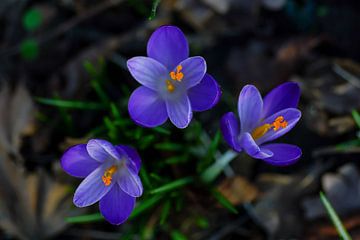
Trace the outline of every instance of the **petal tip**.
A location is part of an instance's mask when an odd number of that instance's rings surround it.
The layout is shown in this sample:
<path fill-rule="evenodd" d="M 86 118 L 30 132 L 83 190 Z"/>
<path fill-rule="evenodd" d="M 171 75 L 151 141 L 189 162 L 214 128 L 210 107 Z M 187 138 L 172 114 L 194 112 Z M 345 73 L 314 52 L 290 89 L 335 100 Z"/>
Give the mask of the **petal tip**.
<path fill-rule="evenodd" d="M 146 128 L 152 128 L 160 126 L 164 124 L 167 120 L 167 118 L 160 123 L 148 123 L 141 120 L 140 120 L 134 116 L 131 112 L 131 111 L 128 106 L 129 115 L 131 119 L 136 125 Z"/>
<path fill-rule="evenodd" d="M 270 149 L 270 151 L 274 152 L 274 156 L 270 158 L 266 159 L 263 159 L 265 162 L 271 165 L 275 166 L 284 167 L 295 164 L 301 157 L 302 155 L 302 150 L 298 146 L 290 144 L 280 143 L 272 143 L 274 144 L 270 144 L 264 145 L 264 148 Z"/>

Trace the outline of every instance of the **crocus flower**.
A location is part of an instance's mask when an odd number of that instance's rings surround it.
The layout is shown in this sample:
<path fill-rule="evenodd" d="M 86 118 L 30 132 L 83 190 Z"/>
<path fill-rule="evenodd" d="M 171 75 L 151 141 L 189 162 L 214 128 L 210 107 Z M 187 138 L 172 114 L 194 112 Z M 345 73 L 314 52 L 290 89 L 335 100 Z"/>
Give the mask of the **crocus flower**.
<path fill-rule="evenodd" d="M 301 155 L 301 149 L 293 145 L 281 143 L 267 143 L 280 137 L 292 129 L 299 120 L 301 116 L 301 112 L 296 108 L 299 100 L 300 94 L 299 86 L 295 83 L 288 82 L 281 85 L 271 91 L 263 100 L 259 92 L 256 87 L 252 85 L 248 85 L 243 88 L 240 94 L 238 102 L 238 111 L 240 119 L 240 125 L 234 113 L 230 112 L 224 115 L 221 120 L 221 129 L 225 140 L 235 151 L 240 152 L 243 150 L 252 157 L 257 159 L 261 159 L 270 164 L 282 166 L 294 163 Z"/>
<path fill-rule="evenodd" d="M 154 127 L 163 124 L 169 117 L 171 122 L 178 128 L 183 128 L 187 127 L 191 120 L 193 111 L 204 111 L 213 107 L 219 100 L 221 93 L 219 86 L 212 76 L 206 73 L 206 62 L 201 56 L 189 57 L 189 48 L 188 43 L 184 35 L 180 29 L 174 26 L 162 26 L 155 31 L 150 38 L 147 45 L 147 53 L 148 57 L 134 57 L 127 61 L 127 65 L 131 74 L 142 86 L 138 87 L 132 94 L 129 100 L 128 107 L 130 117 L 138 124 L 147 127 Z"/>
<path fill-rule="evenodd" d="M 143 189 L 141 181 L 138 175 L 141 163 L 141 159 L 135 149 L 127 146 L 121 145 L 114 146 L 107 141 L 98 139 L 92 139 L 86 144 L 80 144 L 69 148 L 64 154 L 61 159 L 61 166 L 67 173 L 75 177 L 85 178 L 78 187 L 74 195 L 73 202 L 78 207 L 87 207 L 99 201 L 99 205 L 100 211 L 106 220 L 113 224 L 117 225 L 123 223 L 130 215 L 134 207 L 136 198 L 142 195 Z"/>

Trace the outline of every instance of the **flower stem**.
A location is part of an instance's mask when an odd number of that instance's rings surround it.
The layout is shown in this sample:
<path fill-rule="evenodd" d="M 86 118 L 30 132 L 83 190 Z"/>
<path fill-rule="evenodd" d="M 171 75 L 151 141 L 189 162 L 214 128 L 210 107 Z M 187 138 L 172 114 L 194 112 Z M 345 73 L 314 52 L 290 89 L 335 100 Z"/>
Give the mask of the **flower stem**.
<path fill-rule="evenodd" d="M 215 180 L 215 179 L 223 170 L 237 155 L 237 153 L 236 152 L 232 150 L 229 150 L 226 152 L 219 158 L 201 174 L 201 178 L 205 183 L 209 183 Z"/>

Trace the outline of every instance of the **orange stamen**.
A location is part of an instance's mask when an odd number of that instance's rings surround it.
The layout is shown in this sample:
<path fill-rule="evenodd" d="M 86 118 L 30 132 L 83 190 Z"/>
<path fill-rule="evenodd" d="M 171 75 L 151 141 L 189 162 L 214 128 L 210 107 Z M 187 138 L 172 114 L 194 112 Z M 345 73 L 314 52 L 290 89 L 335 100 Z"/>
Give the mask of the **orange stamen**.
<path fill-rule="evenodd" d="M 103 177 L 102 175 L 102 180 L 105 186 L 109 186 L 111 184 L 112 180 L 112 175 L 117 171 L 118 167 L 114 165 L 112 166 L 105 171 Z"/>
<path fill-rule="evenodd" d="M 251 136 L 252 134 L 253 139 L 256 139 L 255 140 L 263 136 L 271 129 L 272 129 L 275 131 L 277 131 L 282 128 L 286 128 L 288 124 L 288 123 L 284 118 L 283 116 L 278 116 L 273 123 L 269 124 L 265 124 L 256 128 L 252 133 Z"/>
<path fill-rule="evenodd" d="M 183 79 L 184 75 L 181 71 L 183 69 L 181 65 L 178 65 L 176 68 L 176 72 L 173 71 L 169 74 L 172 80 L 181 81 Z"/>
<path fill-rule="evenodd" d="M 283 128 L 287 127 L 288 124 L 287 121 L 285 121 L 283 116 L 280 116 L 276 118 L 272 125 L 274 129 L 274 131 L 276 131 L 280 129 L 281 128 Z"/>

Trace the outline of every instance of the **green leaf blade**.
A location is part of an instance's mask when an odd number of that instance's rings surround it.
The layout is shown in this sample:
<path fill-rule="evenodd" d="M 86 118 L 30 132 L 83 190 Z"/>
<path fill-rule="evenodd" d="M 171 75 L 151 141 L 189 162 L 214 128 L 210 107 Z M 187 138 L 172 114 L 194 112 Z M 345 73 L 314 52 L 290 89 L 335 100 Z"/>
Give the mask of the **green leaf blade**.
<path fill-rule="evenodd" d="M 358 128 L 360 128 L 360 116 L 359 112 L 358 112 L 355 110 L 353 110 L 352 113 L 352 115 L 356 124 L 357 124 Z"/>
<path fill-rule="evenodd" d="M 231 212 L 235 214 L 238 214 L 238 212 L 237 210 L 228 199 L 223 196 L 220 192 L 216 190 L 212 190 L 212 193 L 215 198 L 220 204 Z"/>
<path fill-rule="evenodd" d="M 156 194 L 166 192 L 183 187 L 184 186 L 193 182 L 193 178 L 191 177 L 184 177 L 186 178 L 179 179 L 164 185 L 158 188 L 154 189 L 149 193 L 153 194 Z"/>
<path fill-rule="evenodd" d="M 353 239 L 351 237 L 343 225 L 341 221 L 336 212 L 327 198 L 323 192 L 320 192 L 320 198 L 327 212 L 337 231 L 340 237 L 345 240 L 349 240 Z"/>
<path fill-rule="evenodd" d="M 62 108 L 84 109 L 91 110 L 95 110 L 104 109 L 104 105 L 99 103 L 93 102 L 88 102 L 72 100 L 68 100 L 54 99 L 48 98 L 36 97 L 35 100 L 40 103 L 42 104 L 59 107 Z"/>

